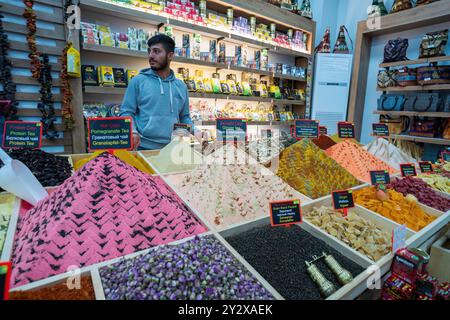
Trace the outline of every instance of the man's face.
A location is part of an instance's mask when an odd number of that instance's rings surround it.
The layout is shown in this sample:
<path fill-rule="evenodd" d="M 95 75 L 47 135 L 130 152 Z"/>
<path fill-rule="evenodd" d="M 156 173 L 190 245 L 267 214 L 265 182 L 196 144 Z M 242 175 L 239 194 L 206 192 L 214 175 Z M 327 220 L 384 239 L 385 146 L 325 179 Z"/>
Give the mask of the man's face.
<path fill-rule="evenodd" d="M 173 53 L 169 53 L 167 52 L 162 44 L 156 44 L 149 48 L 149 61 L 151 69 L 155 71 L 158 71 L 166 69 L 169 66 L 174 54 Z"/>

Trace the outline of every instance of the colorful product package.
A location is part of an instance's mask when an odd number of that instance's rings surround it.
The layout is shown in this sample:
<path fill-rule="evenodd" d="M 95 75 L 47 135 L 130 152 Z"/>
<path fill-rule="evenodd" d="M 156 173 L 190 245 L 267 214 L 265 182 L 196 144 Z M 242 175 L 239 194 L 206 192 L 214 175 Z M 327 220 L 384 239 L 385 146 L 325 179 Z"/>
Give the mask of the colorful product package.
<path fill-rule="evenodd" d="M 414 285 L 421 273 L 425 271 L 424 268 L 424 260 L 418 255 L 412 252 L 406 248 L 405 248 L 398 251 L 395 255 L 392 263 L 391 270 L 392 274 L 396 275 L 405 281 L 412 285 Z"/>
<path fill-rule="evenodd" d="M 114 43 L 111 30 L 109 26 L 98 25 L 97 27 L 99 36 L 100 44 L 104 46 L 114 47 Z"/>
<path fill-rule="evenodd" d="M 127 87 L 127 77 L 123 68 L 113 68 L 113 73 L 115 85 L 115 87 L 119 87 L 123 88 Z"/>
<path fill-rule="evenodd" d="M 381 297 L 382 295 L 382 300 L 410 300 L 413 298 L 414 288 L 413 286 L 405 281 L 399 277 L 395 275 L 391 275 L 385 282 L 383 287 Z"/>
<path fill-rule="evenodd" d="M 194 59 L 200 60 L 201 56 L 200 58 L 202 36 L 199 34 L 194 34 L 193 38 L 193 42 L 192 57 Z"/>
<path fill-rule="evenodd" d="M 131 83 L 130 82 L 132 79 L 133 78 L 139 74 L 139 71 L 137 70 L 132 70 L 128 69 L 126 75 L 127 73 L 127 83 Z"/>
<path fill-rule="evenodd" d="M 81 75 L 80 54 L 79 51 L 75 49 L 71 44 L 67 51 L 67 73 L 69 76 L 79 78 Z"/>
<path fill-rule="evenodd" d="M 82 68 L 82 80 L 83 86 L 98 86 L 98 82 L 97 77 L 95 66 L 91 65 L 83 65 Z"/>
<path fill-rule="evenodd" d="M 98 35 L 97 25 L 89 23 L 81 22 L 81 28 L 83 43 L 88 44 L 94 44 L 99 45 L 100 43 Z"/>
<path fill-rule="evenodd" d="M 438 290 L 439 285 L 438 280 L 434 277 L 426 273 L 422 273 L 417 277 L 415 285 L 416 288 L 415 293 L 416 297 L 423 295 L 424 295 L 430 298 L 435 298 L 436 295 Z"/>
<path fill-rule="evenodd" d="M 97 69 L 98 82 L 100 86 L 102 86 L 109 87 L 114 86 L 114 77 L 113 68 L 108 66 L 98 66 Z"/>
<path fill-rule="evenodd" d="M 439 286 L 437 291 L 436 298 L 437 300 L 441 300 L 450 301 L 450 283 L 446 282 L 444 283 L 443 283 Z"/>

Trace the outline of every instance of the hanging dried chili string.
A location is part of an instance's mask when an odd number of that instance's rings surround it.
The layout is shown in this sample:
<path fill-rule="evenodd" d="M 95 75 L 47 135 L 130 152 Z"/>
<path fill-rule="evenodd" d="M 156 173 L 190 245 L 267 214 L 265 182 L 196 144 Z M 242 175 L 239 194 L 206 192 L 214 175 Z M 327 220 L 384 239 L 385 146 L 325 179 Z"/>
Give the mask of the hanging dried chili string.
<path fill-rule="evenodd" d="M 67 50 L 71 47 L 71 43 L 67 43 L 63 51 L 62 60 L 62 66 L 60 74 L 61 83 L 62 87 L 61 86 L 62 100 L 62 114 L 66 130 L 72 130 L 74 126 L 74 122 L 72 110 L 72 106 L 71 104 L 73 96 L 69 80 L 67 69 Z"/>

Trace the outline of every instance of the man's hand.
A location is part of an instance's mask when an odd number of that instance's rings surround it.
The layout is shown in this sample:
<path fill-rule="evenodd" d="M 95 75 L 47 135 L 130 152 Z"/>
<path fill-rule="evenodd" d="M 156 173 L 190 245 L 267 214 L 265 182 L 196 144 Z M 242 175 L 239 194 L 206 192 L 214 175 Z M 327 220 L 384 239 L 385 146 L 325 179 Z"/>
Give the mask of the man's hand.
<path fill-rule="evenodd" d="M 139 134 L 137 133 L 133 133 L 133 144 L 134 150 L 137 150 L 140 145 L 141 139 Z"/>

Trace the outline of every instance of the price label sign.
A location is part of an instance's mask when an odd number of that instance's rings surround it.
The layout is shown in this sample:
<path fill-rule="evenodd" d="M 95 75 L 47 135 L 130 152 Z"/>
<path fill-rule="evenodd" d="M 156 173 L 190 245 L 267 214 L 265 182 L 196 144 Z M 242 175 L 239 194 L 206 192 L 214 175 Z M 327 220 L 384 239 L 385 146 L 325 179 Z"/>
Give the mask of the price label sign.
<path fill-rule="evenodd" d="M 9 290 L 11 275 L 11 263 L 9 262 L 0 262 L 0 301 L 9 299 Z"/>
<path fill-rule="evenodd" d="M 346 190 L 344 191 L 336 191 L 332 193 L 333 204 L 335 210 L 343 210 L 355 207 L 354 202 L 353 195 L 353 191 L 351 190 Z"/>
<path fill-rule="evenodd" d="M 392 251 L 394 254 L 398 252 L 397 251 L 402 249 L 406 247 L 407 229 L 406 225 L 402 225 L 392 230 Z"/>
<path fill-rule="evenodd" d="M 88 119 L 88 147 L 90 151 L 103 150 L 133 150 L 132 125 L 132 119 L 129 117 L 112 117 L 110 118 L 94 118 Z"/>
<path fill-rule="evenodd" d="M 419 166 L 422 173 L 428 174 L 429 173 L 433 173 L 433 167 L 431 162 L 419 162 Z"/>
<path fill-rule="evenodd" d="M 377 124 L 372 124 L 373 130 L 373 136 L 378 137 L 389 137 L 389 128 L 387 124 L 379 123 L 375 123 Z"/>
<path fill-rule="evenodd" d="M 402 177 L 406 177 L 413 176 L 411 177 L 417 176 L 417 174 L 415 166 L 413 163 L 408 163 L 410 164 L 401 164 L 400 166 Z"/>
<path fill-rule="evenodd" d="M 309 139 L 317 139 L 319 136 L 319 124 L 317 121 L 311 120 L 295 120 L 295 136 L 298 140 L 306 138 Z"/>
<path fill-rule="evenodd" d="M 216 122 L 217 136 L 217 141 L 222 141 L 227 143 L 230 142 L 247 142 L 247 119 L 222 118 L 218 118 Z"/>
<path fill-rule="evenodd" d="M 370 171 L 371 182 L 373 186 L 376 186 L 381 184 L 386 185 L 386 184 L 390 184 L 390 176 L 388 171 Z"/>
<path fill-rule="evenodd" d="M 192 126 L 190 124 L 176 123 L 174 125 L 173 131 L 175 131 L 179 129 L 183 129 L 189 131 L 187 132 L 191 132 L 192 128 Z"/>
<path fill-rule="evenodd" d="M 328 135 L 327 127 L 323 126 L 319 126 L 319 131 L 320 135 Z"/>
<path fill-rule="evenodd" d="M 338 125 L 338 134 L 339 138 L 344 139 L 354 139 L 355 137 L 355 127 L 353 123 L 345 122 L 339 122 Z"/>
<path fill-rule="evenodd" d="M 6 149 L 40 149 L 42 146 L 42 138 L 43 130 L 41 122 L 33 122 L 11 121 L 5 121 L 4 127 L 2 147 Z"/>
<path fill-rule="evenodd" d="M 274 227 L 285 226 L 289 226 L 295 224 L 302 223 L 301 204 L 300 200 L 296 199 L 294 200 L 278 201 L 270 203 L 270 209 L 271 225 Z"/>

